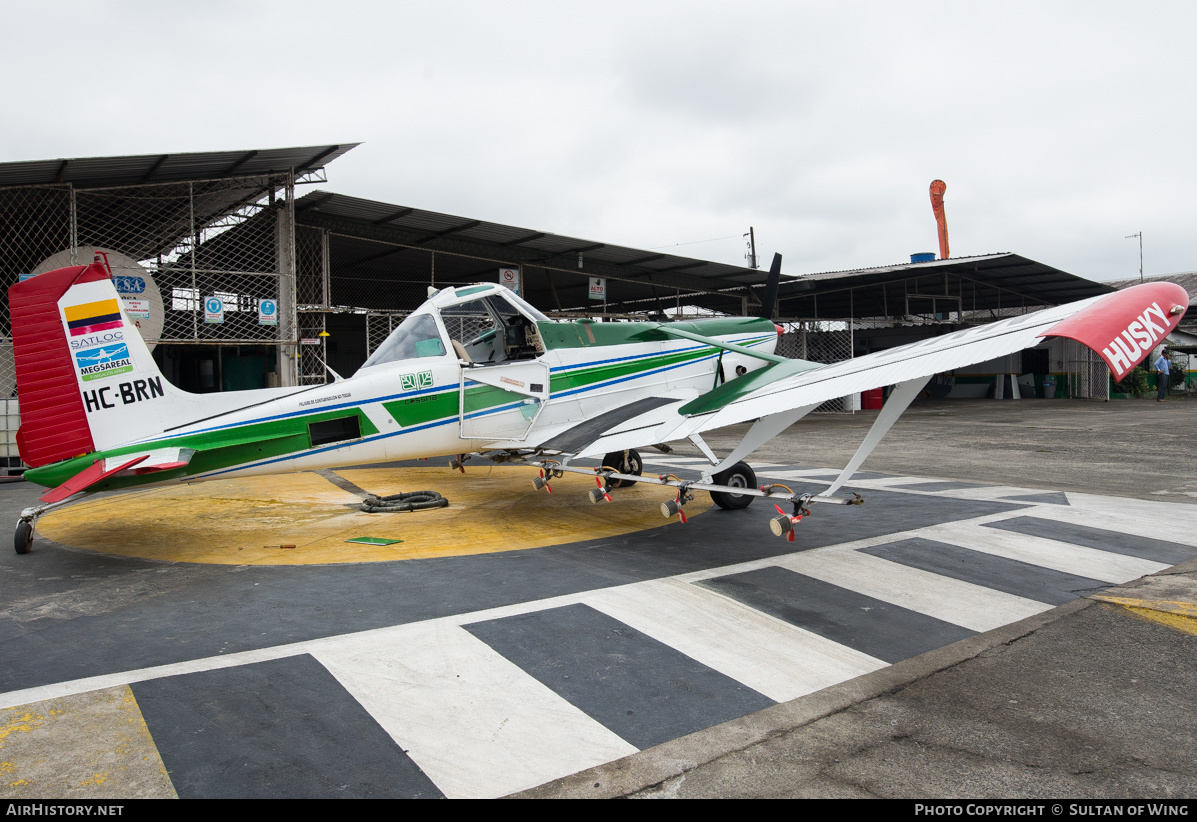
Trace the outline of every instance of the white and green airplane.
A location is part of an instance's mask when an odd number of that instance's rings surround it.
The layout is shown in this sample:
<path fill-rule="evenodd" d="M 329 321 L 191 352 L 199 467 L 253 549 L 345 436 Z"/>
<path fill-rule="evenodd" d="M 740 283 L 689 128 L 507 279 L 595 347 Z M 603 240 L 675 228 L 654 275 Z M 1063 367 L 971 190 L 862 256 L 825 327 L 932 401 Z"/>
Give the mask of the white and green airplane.
<path fill-rule="evenodd" d="M 695 490 L 706 490 L 722 508 L 744 508 L 758 496 L 793 506 L 771 521 L 773 532 L 793 540 L 793 526 L 814 503 L 857 504 L 861 499 L 836 494 L 933 374 L 1033 347 L 1048 335 L 1077 339 L 1104 356 L 1117 378 L 1147 356 L 1179 322 L 1189 300 L 1181 287 L 1157 282 L 828 365 L 774 355 L 779 327 L 761 318 L 718 318 L 679 322 L 553 321 L 498 283 L 430 290 L 430 298 L 399 325 L 353 377 L 323 385 L 195 395 L 165 381 L 133 322 L 127 316 L 104 262 L 47 272 L 10 287 L 9 296 L 22 424 L 17 439 L 28 480 L 48 488 L 39 506 L 23 510 L 14 536 L 17 553 L 30 551 L 36 520 L 46 511 L 95 492 L 456 454 L 455 468 L 473 455 L 538 467 L 537 489 L 567 470 L 596 476 L 592 501 L 610 500 L 610 489 L 638 481 L 676 488 L 662 512 L 685 520 L 683 507 Z M 896 387 L 858 451 L 831 486 L 817 493 L 799 493 L 778 485 L 760 488 L 744 457 L 827 400 L 888 384 Z M 645 476 L 637 449 L 687 439 L 698 445 L 712 465 L 693 480 Z M 754 420 L 740 444 L 720 459 L 703 441 L 702 432 Z M 598 469 L 571 463 L 601 456 Z M 781 261 L 775 258 L 771 281 L 774 291 Z"/>

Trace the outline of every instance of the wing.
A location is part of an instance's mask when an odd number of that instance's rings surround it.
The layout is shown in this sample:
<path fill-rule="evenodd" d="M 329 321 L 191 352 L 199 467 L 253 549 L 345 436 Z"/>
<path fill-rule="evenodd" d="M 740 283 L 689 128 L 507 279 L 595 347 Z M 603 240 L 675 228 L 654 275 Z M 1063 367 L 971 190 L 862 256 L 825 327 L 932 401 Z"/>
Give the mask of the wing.
<path fill-rule="evenodd" d="M 812 408 L 828 400 L 877 387 L 914 381 L 937 373 L 998 358 L 1036 345 L 1045 337 L 1068 337 L 1086 345 L 1102 356 L 1117 379 L 1143 360 L 1179 323 L 1189 302 L 1186 290 L 1172 283 L 1153 283 L 956 332 L 813 369 L 801 361 L 777 363 L 728 382 L 694 400 L 668 402 L 609 426 L 588 445 L 570 450 L 578 456 L 588 456 L 675 440 L 749 420 L 775 418 L 787 425 Z"/>

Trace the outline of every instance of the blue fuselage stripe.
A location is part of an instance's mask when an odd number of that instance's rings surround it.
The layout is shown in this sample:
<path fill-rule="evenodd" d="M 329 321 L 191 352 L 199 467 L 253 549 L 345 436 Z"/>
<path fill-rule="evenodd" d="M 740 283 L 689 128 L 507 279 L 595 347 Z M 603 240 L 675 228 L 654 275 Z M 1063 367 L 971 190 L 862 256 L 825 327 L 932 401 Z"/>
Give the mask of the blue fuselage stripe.
<path fill-rule="evenodd" d="M 345 443 L 340 443 L 322 448 L 308 450 L 272 459 L 196 475 L 188 478 L 210 477 L 247 469 L 304 458 L 315 454 L 417 432 L 456 422 L 459 417 L 453 416 L 419 425 L 405 428 L 399 431 L 376 435 Z M 720 351 L 709 355 L 609 380 L 599 382 L 586 386 L 553 394 L 548 401 L 561 397 L 573 396 L 708 361 L 717 358 Z M 419 395 L 437 393 L 447 393 L 458 390 L 456 386 L 450 388 L 431 388 L 401 393 L 355 403 L 348 403 L 319 409 L 320 413 L 341 408 L 358 408 L 366 404 Z M 206 432 L 311 414 L 312 410 L 278 415 L 186 433 L 190 434 Z M 467 420 L 490 415 L 517 408 L 524 403 L 520 401 L 466 415 Z M 646 356 L 659 356 L 659 354 L 640 355 L 603 361 L 609 363 L 640 359 Z M 699 350 L 710 346 L 698 346 L 669 352 L 671 354 Z M 562 366 L 561 368 L 591 368 L 597 363 L 587 363 L 579 366 Z M 145 442 L 152 442 L 162 439 L 172 439 L 186 434 L 177 434 L 170 437 L 159 437 Z M 754 346 L 767 338 L 749 343 Z"/>

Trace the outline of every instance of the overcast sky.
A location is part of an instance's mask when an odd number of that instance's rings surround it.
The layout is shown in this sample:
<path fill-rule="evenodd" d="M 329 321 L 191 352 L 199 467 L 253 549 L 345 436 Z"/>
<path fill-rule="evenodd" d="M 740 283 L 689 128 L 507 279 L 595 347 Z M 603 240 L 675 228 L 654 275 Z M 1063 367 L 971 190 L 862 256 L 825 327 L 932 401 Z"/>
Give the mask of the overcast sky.
<path fill-rule="evenodd" d="M 319 2 L 49 2 L 5 4 L 4 95 L 0 161 L 364 142 L 328 168 L 328 188 L 346 194 L 617 244 L 743 265 L 744 233 L 754 225 L 760 257 L 783 252 L 786 273 L 799 274 L 902 262 L 913 252 L 938 250 L 927 185 L 942 178 L 953 257 L 1010 250 L 1093 280 L 1138 276 L 1139 247 L 1124 235 L 1143 231 L 1146 276 L 1197 269 L 1194 245 L 1197 3 L 838 3 Z"/>

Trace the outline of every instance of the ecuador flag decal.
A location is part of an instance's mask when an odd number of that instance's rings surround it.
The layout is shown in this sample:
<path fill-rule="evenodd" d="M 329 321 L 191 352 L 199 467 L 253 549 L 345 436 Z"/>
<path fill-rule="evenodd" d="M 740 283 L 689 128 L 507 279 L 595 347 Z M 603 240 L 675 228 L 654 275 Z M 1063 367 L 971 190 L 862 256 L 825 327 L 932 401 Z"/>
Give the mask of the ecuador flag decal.
<path fill-rule="evenodd" d="M 108 299 L 64 308 L 65 317 L 72 337 L 105 330 L 121 328 L 123 324 L 117 299 Z"/>

